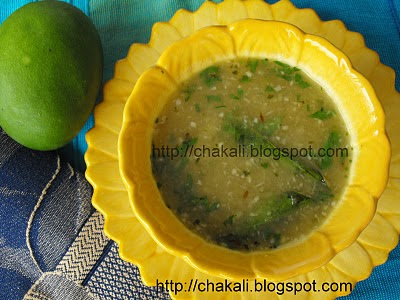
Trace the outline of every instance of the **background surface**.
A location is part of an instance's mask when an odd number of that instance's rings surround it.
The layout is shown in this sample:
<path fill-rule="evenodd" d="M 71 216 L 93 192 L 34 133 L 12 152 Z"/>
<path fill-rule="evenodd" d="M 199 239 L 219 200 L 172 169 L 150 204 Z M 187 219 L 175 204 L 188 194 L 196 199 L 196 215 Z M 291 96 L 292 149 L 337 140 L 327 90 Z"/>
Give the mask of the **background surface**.
<path fill-rule="evenodd" d="M 202 4 L 203 0 L 86 0 L 69 0 L 68 2 L 78 7 L 90 17 L 99 31 L 102 41 L 104 50 L 105 66 L 103 83 L 112 78 L 114 65 L 117 60 L 125 57 L 131 43 L 148 43 L 153 23 L 160 21 L 168 21 L 179 8 L 195 10 Z M 349 30 L 360 32 L 364 37 L 367 46 L 378 52 L 383 63 L 395 69 L 396 74 L 400 74 L 400 0 L 295 0 L 291 1 L 299 8 L 312 7 L 323 20 L 341 19 Z M 400 246 L 391 253 L 387 263 L 374 269 L 371 277 L 357 285 L 355 291 L 345 299 L 400 299 Z M 85 170 L 83 156 L 87 148 L 85 133 L 95 124 L 92 115 L 80 133 L 71 143 L 61 150 L 62 157 L 71 163 L 73 167 L 81 171 Z M 15 10 L 21 6 L 32 1 L 28 0 L 0 0 L 0 23 Z M 400 91 L 400 77 L 396 78 L 396 88 Z M 273 4 L 278 1 L 266 1 Z"/>

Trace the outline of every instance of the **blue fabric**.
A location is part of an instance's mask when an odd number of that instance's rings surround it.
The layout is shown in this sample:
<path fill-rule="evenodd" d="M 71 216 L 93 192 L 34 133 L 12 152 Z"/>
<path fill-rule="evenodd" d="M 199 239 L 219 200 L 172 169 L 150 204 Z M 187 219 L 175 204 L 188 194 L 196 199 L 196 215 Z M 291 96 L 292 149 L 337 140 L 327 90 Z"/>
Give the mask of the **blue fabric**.
<path fill-rule="evenodd" d="M 78 136 L 61 151 L 62 158 L 59 174 L 49 189 L 34 218 L 29 236 L 33 252 L 41 271 L 33 264 L 25 239 L 26 225 L 40 195 L 46 185 L 52 177 L 57 167 L 57 152 L 42 153 L 28 150 L 13 143 L 2 132 L 0 136 L 0 299 L 21 299 L 43 272 L 52 271 L 60 261 L 87 219 L 93 212 L 90 203 L 91 188 L 79 173 L 72 173 L 66 161 L 70 162 L 78 170 L 85 170 L 83 155 L 87 148 L 85 134 L 93 125 L 93 116 L 91 116 Z M 99 32 L 103 43 L 105 59 L 104 82 L 111 79 L 115 62 L 126 56 L 129 46 L 135 42 L 148 43 L 154 21 L 168 21 L 178 8 L 197 9 L 204 0 L 71 0 L 67 2 L 71 2 L 91 17 Z M 368 47 L 378 52 L 383 63 L 395 69 L 396 73 L 400 73 L 400 0 L 334 0 L 326 1 L 304 0 L 292 0 L 297 7 L 313 7 L 323 20 L 340 19 L 345 23 L 348 29 L 362 33 Z M 137 269 L 119 260 L 115 243 L 109 242 L 100 258 L 85 279 L 81 281 L 91 292 L 107 299 L 136 298 L 154 295 L 154 290 L 144 288 L 137 280 Z M 390 254 L 388 262 L 374 269 L 372 276 L 357 285 L 355 291 L 349 296 L 342 299 L 400 299 L 400 245 Z M 16 9 L 33 0 L 0 0 L 0 23 Z M 57 278 L 51 277 L 50 283 L 59 280 L 61 288 L 68 281 L 63 277 Z M 400 91 L 400 78 L 396 77 L 396 88 Z M 129 286 L 136 288 L 136 294 L 129 290 Z M 128 274 L 124 277 L 118 276 L 118 272 Z M 85 291 L 75 291 L 77 295 Z M 272 3 L 277 1 L 266 1 Z"/>
<path fill-rule="evenodd" d="M 66 162 L 59 160 L 56 152 L 45 152 L 33 151 L 19 145 L 13 141 L 0 130 L 0 299 L 21 299 L 34 283 L 44 272 L 53 270 L 75 238 L 80 229 L 93 210 L 90 204 L 91 188 L 82 175 L 73 171 Z M 44 189 L 46 193 L 32 220 L 28 236 L 32 251 L 32 255 L 36 258 L 38 266 L 34 265 L 26 240 L 26 232 L 29 219 L 42 194 Z M 46 190 L 47 184 L 51 181 L 52 185 Z"/>
<path fill-rule="evenodd" d="M 137 267 L 121 260 L 118 253 L 118 246 L 114 243 L 110 242 L 107 246 L 102 256 L 99 260 L 97 265 L 88 276 L 82 285 L 87 286 L 90 291 L 101 299 L 150 299 L 155 298 L 160 300 L 163 299 L 170 299 L 169 294 L 156 287 L 144 287 L 142 283 L 137 279 L 140 275 L 139 271 Z M 124 273 L 125 277 L 115 276 L 119 273 Z M 101 284 L 106 281 L 110 284 L 107 285 Z M 119 287 L 112 289 L 108 286 Z"/>

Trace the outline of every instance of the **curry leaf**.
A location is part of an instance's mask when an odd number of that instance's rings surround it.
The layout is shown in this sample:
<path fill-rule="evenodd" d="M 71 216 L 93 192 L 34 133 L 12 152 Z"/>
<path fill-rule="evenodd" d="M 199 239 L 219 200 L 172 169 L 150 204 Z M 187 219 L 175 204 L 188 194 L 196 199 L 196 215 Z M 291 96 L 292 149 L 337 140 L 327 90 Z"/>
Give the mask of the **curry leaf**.
<path fill-rule="evenodd" d="M 338 147 L 340 142 L 340 135 L 338 132 L 334 131 L 333 130 L 330 134 L 323 147 L 325 149 L 325 153 L 328 149 L 333 149 Z M 322 170 L 327 169 L 330 167 L 331 167 L 333 158 L 326 155 L 321 158 L 320 167 Z"/>

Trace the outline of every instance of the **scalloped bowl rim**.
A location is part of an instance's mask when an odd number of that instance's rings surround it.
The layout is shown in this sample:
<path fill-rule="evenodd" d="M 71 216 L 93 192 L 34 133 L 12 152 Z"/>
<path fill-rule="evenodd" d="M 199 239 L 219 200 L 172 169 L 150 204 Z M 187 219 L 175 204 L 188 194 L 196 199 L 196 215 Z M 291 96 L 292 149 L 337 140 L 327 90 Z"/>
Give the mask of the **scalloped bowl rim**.
<path fill-rule="evenodd" d="M 206 273 L 232 279 L 265 277 L 274 280 L 281 280 L 316 269 L 330 260 L 335 254 L 351 245 L 373 217 L 376 206 L 376 201 L 384 189 L 388 176 L 390 156 L 390 149 L 384 126 L 384 116 L 383 111 L 372 87 L 366 79 L 352 67 L 350 61 L 344 54 L 325 39 L 305 33 L 293 25 L 284 22 L 272 21 L 250 20 L 239 20 L 227 26 L 212 26 L 201 29 L 187 37 L 174 43 L 165 50 L 159 59 L 155 67 L 143 73 L 137 82 L 131 95 L 128 100 L 124 110 L 123 124 L 118 143 L 120 171 L 128 192 L 132 206 L 136 214 L 146 229 L 155 240 L 169 252 L 184 259 L 196 268 Z M 175 229 L 167 226 L 167 230 L 163 227 L 164 223 L 153 216 L 144 203 L 150 201 L 142 193 L 142 184 L 139 179 L 144 177 L 133 178 L 131 171 L 131 162 L 129 156 L 132 152 L 130 145 L 132 137 L 130 131 L 137 123 L 133 107 L 140 104 L 137 97 L 146 82 L 146 77 L 157 69 L 168 72 L 165 67 L 172 51 L 186 42 L 196 34 L 198 39 L 211 31 L 224 28 L 228 31 L 238 27 L 250 27 L 252 22 L 261 23 L 279 24 L 302 38 L 307 38 L 327 49 L 345 65 L 348 72 L 358 80 L 365 92 L 377 116 L 375 129 L 380 132 L 376 136 L 380 140 L 383 158 L 380 170 L 380 181 L 375 183 L 375 191 L 369 192 L 371 205 L 368 210 L 362 211 L 366 216 L 353 232 L 342 239 L 340 243 L 332 245 L 331 241 L 323 245 L 331 247 L 323 255 L 304 264 L 300 264 L 297 268 L 285 268 L 283 262 L 274 269 L 280 269 L 279 273 L 269 268 L 259 271 L 260 260 L 263 264 L 271 263 L 271 259 L 283 254 L 288 249 L 295 250 L 299 244 L 303 245 L 314 235 L 321 232 L 321 228 L 330 223 L 331 217 L 327 218 L 323 225 L 302 241 L 288 244 L 275 250 L 241 253 L 208 243 L 195 235 L 185 228 L 185 238 L 190 237 L 190 241 L 195 241 L 195 245 L 206 250 L 200 253 L 194 252 L 193 248 L 182 246 L 181 242 L 177 242 L 174 236 Z M 245 261 L 244 265 L 239 266 L 233 265 L 230 259 L 224 260 L 229 256 L 233 256 L 237 259 Z M 181 77 L 176 81 L 180 82 L 188 77 L 188 73 L 181 72 Z M 254 261 L 254 256 L 262 254 L 262 261 L 259 256 L 256 264 Z M 155 184 L 154 180 L 146 183 L 154 188 Z M 161 196 L 155 201 L 162 201 Z M 324 88 L 327 86 L 319 82 Z M 190 74 L 196 73 L 191 70 Z M 208 250 L 210 255 L 206 256 Z M 169 210 L 165 205 L 165 210 Z"/>

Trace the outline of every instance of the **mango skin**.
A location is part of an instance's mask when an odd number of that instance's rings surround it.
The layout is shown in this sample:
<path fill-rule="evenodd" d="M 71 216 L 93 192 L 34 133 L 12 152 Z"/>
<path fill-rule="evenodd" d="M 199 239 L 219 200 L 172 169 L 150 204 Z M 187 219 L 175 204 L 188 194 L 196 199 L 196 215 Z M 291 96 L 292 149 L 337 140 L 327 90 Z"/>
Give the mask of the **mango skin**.
<path fill-rule="evenodd" d="M 102 82 L 103 59 L 102 48 L 100 38 L 94 26 L 88 17 L 81 11 L 68 3 L 55 1 L 42 1 L 28 4 L 22 7 L 9 16 L 0 27 L 0 125 L 6 133 L 19 143 L 29 148 L 37 150 L 51 150 L 59 148 L 71 141 L 78 133 L 88 118 L 94 106 Z"/>

